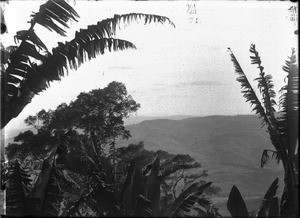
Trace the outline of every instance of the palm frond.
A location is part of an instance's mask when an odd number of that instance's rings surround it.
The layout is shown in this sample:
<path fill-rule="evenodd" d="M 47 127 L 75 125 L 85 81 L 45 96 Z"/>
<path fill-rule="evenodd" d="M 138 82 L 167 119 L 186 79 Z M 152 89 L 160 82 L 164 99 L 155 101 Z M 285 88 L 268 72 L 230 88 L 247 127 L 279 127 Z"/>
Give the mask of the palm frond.
<path fill-rule="evenodd" d="M 140 20 L 147 24 L 154 22 L 159 23 L 168 23 L 175 26 L 168 18 L 162 16 L 145 14 L 138 14 L 132 13 L 123 15 L 115 15 L 114 18 L 103 20 L 94 25 L 90 25 L 87 29 L 82 29 L 78 32 L 76 32 L 75 37 L 72 41 L 64 43 L 58 43 L 58 46 L 52 50 L 52 54 L 47 51 L 46 47 L 43 43 L 35 34 L 31 27 L 28 31 L 19 31 L 15 39 L 23 40 L 18 49 L 12 54 L 6 71 L 2 74 L 3 91 L 1 90 L 1 96 L 4 101 L 1 105 L 3 110 L 7 111 L 3 120 L 1 118 L 1 129 L 13 118 L 16 117 L 31 100 L 33 96 L 49 87 L 49 81 L 58 80 L 68 72 L 68 67 L 75 70 L 87 60 L 94 58 L 99 54 L 103 54 L 106 49 L 113 51 L 135 48 L 133 44 L 127 41 L 111 38 L 116 32 L 116 28 L 122 24 L 127 24 L 131 22 Z M 71 19 L 76 20 L 77 14 L 65 1 L 51 0 L 42 5 L 38 13 L 33 14 L 32 25 L 36 22 L 51 30 L 55 31 L 62 35 L 65 34 L 64 30 L 55 24 L 53 20 L 67 27 L 66 22 Z M 32 63 L 29 57 L 39 60 L 43 63 L 41 64 Z M 36 47 L 46 50 L 46 54 L 42 54 L 37 51 Z"/>
<path fill-rule="evenodd" d="M 268 111 L 268 109 L 265 109 L 255 93 L 245 74 L 239 64 L 234 55 L 229 48 L 230 54 L 235 67 L 236 73 L 240 76 L 236 79 L 241 83 L 242 90 L 243 88 L 242 94 L 243 92 L 247 102 L 248 100 L 252 106 L 254 104 L 253 110 L 262 120 L 262 126 L 267 125 L 267 130 L 270 136 L 271 141 L 277 151 L 276 155 L 276 160 L 282 159 L 286 157 L 286 153 L 284 149 L 284 143 L 281 138 L 278 129 L 277 121 L 275 118 L 273 112 Z M 257 52 L 256 53 L 255 47 L 251 46 L 251 51 L 257 55 L 252 57 L 252 63 L 259 64 L 261 70 L 263 70 L 260 59 Z M 269 87 L 264 87 L 269 90 L 272 85 Z M 272 102 L 270 102 L 270 105 L 266 107 L 272 106 Z M 273 99 L 269 99 L 270 101 Z"/>
<path fill-rule="evenodd" d="M 107 38 L 113 37 L 116 33 L 116 31 L 117 27 L 121 28 L 121 25 L 129 24 L 134 22 L 134 21 L 138 22 L 141 21 L 144 25 L 152 23 L 160 23 L 162 24 L 167 23 L 175 27 L 175 24 L 168 18 L 163 16 L 150 14 L 134 13 L 129 13 L 131 14 L 118 15 L 114 15 L 114 17 L 112 18 L 106 19 L 99 22 L 95 25 L 88 26 L 88 31 L 92 33 L 97 35 L 97 37 L 103 38 Z"/>
<path fill-rule="evenodd" d="M 49 82 L 60 79 L 68 69 L 68 63 L 71 69 L 76 69 L 88 59 L 94 58 L 99 54 L 104 54 L 105 49 L 116 51 L 136 47 L 131 43 L 125 40 L 102 38 L 104 39 L 96 39 L 82 45 L 77 44 L 76 40 L 69 43 L 61 44 L 56 48 L 53 49 L 53 54 L 49 56 L 45 59 L 36 52 L 33 47 L 29 46 L 33 49 L 26 51 L 26 53 L 44 60 L 44 64 L 39 66 L 35 64 L 31 65 L 28 56 L 25 54 L 13 56 L 12 59 L 11 65 L 5 73 L 2 79 L 4 85 L 2 95 L 5 102 L 1 105 L 6 108 L 5 119 L 1 120 L 2 127 L 5 126 L 8 121 L 17 116 L 27 104 L 31 102 L 31 100 L 35 95 L 49 87 Z"/>
<path fill-rule="evenodd" d="M 253 111 L 260 116 L 259 117 L 260 119 L 261 117 L 263 121 L 262 124 L 263 126 L 267 124 L 269 126 L 270 126 L 270 122 L 267 116 L 266 112 L 256 94 L 250 83 L 247 78 L 247 77 L 241 67 L 235 56 L 232 52 L 230 48 L 229 48 L 231 59 L 235 68 L 235 72 L 238 74 L 237 81 L 240 82 L 242 90 L 243 96 L 246 100 L 246 102 L 250 102 L 251 106 L 255 105 L 254 106 L 252 110 Z"/>
<path fill-rule="evenodd" d="M 275 99 L 276 95 L 275 91 L 273 89 L 274 85 L 272 80 L 272 76 L 270 74 L 266 75 L 264 71 L 264 67 L 261 64 L 261 60 L 259 55 L 257 51 L 256 52 L 255 44 L 251 44 L 250 48 L 250 52 L 255 56 L 250 56 L 252 65 L 253 64 L 257 64 L 260 71 L 259 77 L 255 79 L 258 83 L 258 88 L 260 91 L 262 95 L 262 101 L 265 107 L 267 116 L 269 116 L 270 121 L 275 122 L 276 122 L 274 115 L 275 110 L 274 107 L 276 103 Z"/>
<path fill-rule="evenodd" d="M 38 47 L 40 49 L 47 50 L 47 48 L 46 46 L 39 37 L 38 37 L 33 29 L 29 30 L 24 30 L 18 31 L 15 37 L 15 41 L 16 43 L 20 41 L 18 40 L 25 41 L 29 41 L 34 45 Z"/>
<path fill-rule="evenodd" d="M 54 30 L 64 36 L 65 31 L 53 22 L 53 21 L 57 22 L 66 27 L 67 27 L 67 22 L 71 19 L 76 20 L 77 14 L 71 6 L 63 0 L 49 0 L 40 7 L 40 11 L 32 15 L 31 26 L 28 31 L 24 30 L 19 31 L 15 37 L 15 40 L 22 40 L 21 44 L 11 52 L 9 60 L 5 72 L 1 72 L 1 87 L 4 87 L 1 91 L 2 107 L 1 109 L 6 111 L 5 115 L 1 120 L 1 128 L 3 128 L 10 120 L 18 115 L 23 110 L 23 106 L 20 107 L 19 104 L 27 105 L 30 101 L 31 97 L 24 98 L 20 99 L 21 95 L 21 89 L 27 79 L 35 76 L 36 72 L 35 67 L 37 66 L 31 59 L 37 60 L 42 62 L 47 60 L 48 54 L 47 48 L 35 33 L 33 28 L 36 23 L 40 24 L 51 30 Z M 34 83 L 36 87 L 43 88 L 46 81 L 42 78 L 35 78 Z M 25 90 L 29 96 L 33 94 L 30 88 L 26 87 Z M 46 55 L 38 51 L 37 48 L 46 51 Z"/>
<path fill-rule="evenodd" d="M 66 31 L 63 28 L 56 24 L 57 23 L 58 23 L 64 27 L 68 28 L 67 22 L 70 20 L 78 21 L 75 19 L 80 17 L 77 13 L 66 1 L 62 0 L 49 0 L 44 4 L 40 6 L 39 12 L 35 13 L 34 12 L 31 16 L 32 18 L 31 23 L 37 23 L 43 26 L 49 30 L 52 31 L 52 30 L 63 36 L 65 36 Z"/>
<path fill-rule="evenodd" d="M 296 148 L 298 138 L 299 120 L 299 99 L 298 101 L 299 95 L 299 72 L 295 52 L 293 48 L 291 56 L 287 62 L 286 60 L 286 65 L 282 68 L 287 74 L 288 72 L 287 79 L 288 79 L 287 84 L 281 88 L 280 105 L 281 109 L 280 114 L 278 125 L 279 130 L 285 141 L 287 145 L 288 155 L 289 153 L 290 158 L 294 158 L 295 154 L 297 153 Z"/>
<path fill-rule="evenodd" d="M 10 216 L 24 216 L 29 215 L 27 199 L 31 186 L 30 188 L 31 179 L 30 181 L 29 177 L 30 177 L 27 173 L 21 166 L 17 159 L 13 162 L 9 163 L 8 171 L 6 177 L 7 178 L 6 185 L 6 214 Z"/>

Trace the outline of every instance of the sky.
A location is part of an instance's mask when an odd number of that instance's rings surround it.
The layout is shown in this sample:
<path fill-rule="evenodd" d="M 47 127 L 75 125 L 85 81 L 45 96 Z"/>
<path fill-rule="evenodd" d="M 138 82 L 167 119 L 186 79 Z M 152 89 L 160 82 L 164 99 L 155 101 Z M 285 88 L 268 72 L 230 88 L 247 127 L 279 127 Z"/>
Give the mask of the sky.
<path fill-rule="evenodd" d="M 84 64 L 76 71 L 69 71 L 69 75 L 65 77 L 60 81 L 52 83 L 50 88 L 33 98 L 32 102 L 28 104 L 19 116 L 11 121 L 5 128 L 6 135 L 13 129 L 24 126 L 23 120 L 28 116 L 35 114 L 42 109 L 54 109 L 63 102 L 70 103 L 81 92 L 87 92 L 96 88 L 103 88 L 113 81 L 123 82 L 126 86 L 129 94 L 142 106 L 136 114 L 143 116 L 156 116 L 187 115 L 196 116 L 250 114 L 251 108 L 242 97 L 240 85 L 236 80 L 236 76 L 227 48 L 230 47 L 251 82 L 259 73 L 255 66 L 250 64 L 250 55 L 249 48 L 252 42 L 256 45 L 266 72 L 273 75 L 276 92 L 284 85 L 284 79 L 286 75 L 281 68 L 287 58 L 291 53 L 291 47 L 297 47 L 297 36 L 293 33 L 297 28 L 297 24 L 291 20 L 291 14 L 288 9 L 295 4 L 288 2 L 266 2 L 208 1 L 136 2 L 109 2 L 81 1 L 69 1 L 80 16 L 77 22 L 72 22 L 67 32 L 68 37 L 62 37 L 39 26 L 34 29 L 49 49 L 56 46 L 58 41 L 68 41 L 74 37 L 75 31 L 117 14 L 134 13 L 147 13 L 167 16 L 176 25 L 175 29 L 170 25 L 133 23 L 117 31 L 117 38 L 125 39 L 134 43 L 138 49 L 108 53 Z M 17 31 L 29 28 L 30 13 L 38 11 L 42 1 L 13 1 L 5 5 L 5 17 L 9 33 L 1 36 L 1 40 L 5 46 L 14 45 L 13 37 Z M 252 86 L 257 87 L 254 81 Z"/>

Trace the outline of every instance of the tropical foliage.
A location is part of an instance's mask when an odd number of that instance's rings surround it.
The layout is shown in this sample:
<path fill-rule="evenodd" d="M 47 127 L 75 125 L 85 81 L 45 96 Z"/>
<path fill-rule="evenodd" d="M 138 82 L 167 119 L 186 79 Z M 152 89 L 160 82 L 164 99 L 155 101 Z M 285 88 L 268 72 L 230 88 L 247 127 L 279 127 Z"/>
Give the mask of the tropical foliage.
<path fill-rule="evenodd" d="M 142 142 L 136 145 L 132 144 L 126 147 L 116 148 L 115 141 L 130 137 L 129 131 L 125 129 L 123 120 L 138 109 L 139 105 L 129 96 L 123 83 L 112 82 L 105 88 L 79 94 L 76 100 L 68 104 L 64 103 L 58 106 L 56 110 L 42 110 L 35 116 L 29 116 L 25 121 L 30 127 L 35 128 L 35 132 L 29 130 L 15 137 L 15 142 L 8 145 L 6 149 L 8 159 L 16 165 L 8 170 L 23 175 L 30 175 L 32 181 L 28 180 L 24 188 L 27 192 L 18 192 L 18 199 L 30 198 L 33 205 L 26 205 L 23 200 L 23 209 L 17 208 L 14 201 L 8 201 L 8 208 L 15 208 L 17 215 L 86 216 L 182 216 L 188 213 L 218 216 L 217 209 L 210 203 L 209 196 L 218 192 L 218 188 L 206 183 L 204 179 L 207 175 L 207 171 L 200 171 L 201 165 L 188 155 L 173 155 L 163 151 L 146 151 Z M 7 187 L 15 187 L 19 177 L 12 177 L 13 174 L 7 174 Z M 6 193 L 15 193 L 12 189 L 8 188 Z M 13 210 L 7 210 L 8 215 Z M 20 165 L 19 160 L 25 164 Z M 27 173 L 22 169 L 26 168 Z"/>
<path fill-rule="evenodd" d="M 107 175 L 91 162 L 85 166 L 90 169 L 89 176 L 85 177 L 85 185 L 79 186 L 75 181 L 69 177 L 68 172 L 56 163 L 55 152 L 55 148 L 45 160 L 37 180 L 33 183 L 27 178 L 29 176 L 17 160 L 11 162 L 6 176 L 7 180 L 7 193 L 9 193 L 7 200 L 7 214 L 16 216 L 25 215 L 48 216 L 62 216 L 66 217 L 81 216 L 138 216 L 142 217 L 157 216 L 167 216 L 172 217 L 185 216 L 192 212 L 196 215 L 201 216 L 219 216 L 217 209 L 211 203 L 209 199 L 210 194 L 208 190 L 212 183 L 206 183 L 202 180 L 198 182 L 195 181 L 185 189 L 184 187 L 178 197 L 167 204 L 165 208 L 161 206 L 161 184 L 167 180 L 159 174 L 160 161 L 158 157 L 151 163 L 142 168 L 133 161 L 127 165 L 127 173 L 123 175 L 125 179 L 120 185 L 121 189 L 121 198 L 118 198 L 110 183 L 106 183 L 107 179 Z M 167 162 L 171 162 L 178 157 L 174 154 L 172 159 Z"/>
<path fill-rule="evenodd" d="M 237 81 L 241 83 L 242 92 L 247 102 L 250 102 L 254 112 L 259 115 L 262 121 L 262 126 L 266 126 L 272 143 L 274 147 L 274 150 L 264 150 L 261 159 L 261 164 L 262 168 L 266 164 L 270 157 L 270 151 L 275 159 L 282 162 L 284 170 L 284 190 L 280 204 L 280 216 L 297 217 L 299 213 L 299 208 L 298 204 L 299 200 L 298 194 L 299 186 L 298 174 L 299 168 L 299 148 L 298 144 L 299 118 L 299 104 L 298 100 L 299 96 L 299 77 L 298 70 L 299 70 L 294 48 L 292 50 L 292 54 L 286 62 L 282 69 L 287 74 L 286 79 L 286 85 L 280 89 L 280 96 L 279 101 L 280 111 L 275 111 L 276 99 L 275 101 L 276 93 L 274 90 L 274 86 L 271 74 L 266 74 L 260 57 L 254 44 L 250 45 L 251 63 L 258 66 L 259 72 L 259 76 L 255 80 L 258 84 L 257 86 L 262 98 L 261 101 L 259 98 L 244 72 L 235 56 L 229 48 L 231 59 L 235 67 L 235 71 L 238 75 Z M 236 193 L 235 189 L 232 190 Z"/>
<path fill-rule="evenodd" d="M 66 176 L 64 172 L 56 166 L 56 161 L 57 151 L 65 147 L 64 140 L 58 139 L 56 145 L 49 153 L 43 162 L 41 170 L 37 179 L 33 184 L 31 180 L 30 175 L 20 163 L 17 159 L 9 163 L 4 174 L 6 186 L 6 214 L 12 216 L 23 216 L 27 215 L 44 216 L 57 216 L 60 209 L 61 200 L 63 199 L 62 193 L 76 184 Z M 67 137 L 66 133 L 61 137 Z"/>
<path fill-rule="evenodd" d="M 76 21 L 80 17 L 75 10 L 64 0 L 49 0 L 45 4 L 41 5 L 39 11 L 31 15 L 30 26 L 28 30 L 19 30 L 15 36 L 16 46 L 10 46 L 6 48 L 1 45 L 1 71 L 1 129 L 12 119 L 18 115 L 34 96 L 49 87 L 50 82 L 61 79 L 64 75 L 68 73 L 68 69 L 76 69 L 88 60 L 94 58 L 98 55 L 103 54 L 106 50 L 113 51 L 135 48 L 134 44 L 125 40 L 115 38 L 116 34 L 116 29 L 124 24 L 129 24 L 135 21 L 141 21 L 145 24 L 154 23 L 168 23 L 174 26 L 174 24 L 166 17 L 155 15 L 133 13 L 122 15 L 116 15 L 112 18 L 103 20 L 94 25 L 90 25 L 86 28 L 76 32 L 73 40 L 64 43 L 58 42 L 58 46 L 49 51 L 46 45 L 37 35 L 34 28 L 36 24 L 40 25 L 65 37 L 69 21 Z"/>
<path fill-rule="evenodd" d="M 257 211 L 255 211 L 249 212 L 248 210 L 245 202 L 241 195 L 241 194 L 236 186 L 233 186 L 229 195 L 228 201 L 227 204 L 227 208 L 230 213 L 233 217 L 278 217 L 280 216 L 279 211 L 279 201 L 277 196 L 275 196 L 278 188 L 278 182 L 279 182 L 278 178 L 276 178 L 268 189 L 264 196 L 262 201 Z"/>

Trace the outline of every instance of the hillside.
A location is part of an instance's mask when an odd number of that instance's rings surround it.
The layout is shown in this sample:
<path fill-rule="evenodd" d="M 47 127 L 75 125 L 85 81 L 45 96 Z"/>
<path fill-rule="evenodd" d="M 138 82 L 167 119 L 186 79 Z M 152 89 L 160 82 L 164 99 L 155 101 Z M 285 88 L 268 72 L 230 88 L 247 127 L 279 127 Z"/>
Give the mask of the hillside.
<path fill-rule="evenodd" d="M 213 199 L 224 215 L 226 215 L 226 202 L 232 185 L 236 185 L 247 200 L 249 210 L 257 208 L 261 199 L 268 187 L 276 177 L 280 177 L 281 183 L 278 194 L 282 192 L 282 187 L 283 173 L 281 166 L 272 161 L 264 168 L 260 168 L 260 158 L 264 149 L 273 149 L 266 131 L 261 125 L 260 121 L 257 116 L 247 115 L 240 115 L 238 116 L 217 116 L 197 117 L 175 116 L 158 118 L 152 117 L 137 117 L 133 119 L 127 120 L 125 124 L 133 124 L 125 127 L 131 131 L 132 137 L 128 140 L 119 142 L 117 146 L 126 146 L 131 143 L 136 143 L 143 141 L 147 150 L 164 150 L 176 154 L 189 154 L 202 164 L 203 168 L 208 170 L 209 176 L 207 180 L 212 181 L 214 185 L 221 187 L 222 191 Z M 20 129 L 8 134 L 11 136 L 28 129 Z M 13 137 L 6 138 L 6 143 L 13 141 Z"/>
<path fill-rule="evenodd" d="M 247 199 L 261 198 L 264 193 L 275 178 L 278 177 L 282 180 L 283 173 L 280 165 L 276 165 L 275 161 L 270 161 L 266 167 L 260 169 L 260 159 L 263 149 L 273 149 L 268 135 L 264 128 L 261 128 L 260 121 L 256 116 L 248 115 L 241 115 L 239 116 L 219 116 L 195 117 L 179 120 L 158 119 L 156 120 L 144 121 L 138 124 L 127 126 L 127 129 L 131 131 L 132 138 L 126 141 L 119 142 L 119 146 L 125 146 L 131 143 L 137 143 L 144 140 L 145 149 L 154 150 L 162 149 L 172 153 L 178 153 L 189 154 L 202 164 L 203 168 L 209 170 L 210 177 L 208 179 L 223 189 L 219 195 L 217 201 L 224 202 L 229 193 L 232 185 L 236 185 Z M 279 193 L 282 189 L 282 184 L 279 188 Z"/>

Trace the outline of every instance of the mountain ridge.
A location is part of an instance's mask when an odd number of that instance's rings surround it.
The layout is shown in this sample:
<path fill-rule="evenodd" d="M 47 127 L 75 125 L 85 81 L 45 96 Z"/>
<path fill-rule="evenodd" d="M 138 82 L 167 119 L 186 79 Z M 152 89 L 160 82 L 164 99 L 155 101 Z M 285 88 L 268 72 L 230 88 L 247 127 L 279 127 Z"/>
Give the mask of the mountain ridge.
<path fill-rule="evenodd" d="M 209 170 L 210 178 L 216 185 L 220 185 L 223 190 L 221 195 L 226 196 L 230 190 L 232 184 L 240 185 L 242 193 L 247 193 L 246 197 L 256 196 L 263 193 L 266 189 L 267 184 L 271 183 L 276 177 L 282 177 L 283 174 L 281 166 L 270 160 L 268 165 L 262 169 L 260 167 L 260 159 L 263 149 L 274 149 L 265 128 L 261 128 L 261 122 L 256 115 L 235 115 L 229 116 L 223 115 L 199 116 L 200 117 L 180 116 L 164 117 L 151 117 L 153 120 L 143 120 L 149 117 L 142 117 L 138 118 L 130 125 L 126 125 L 126 129 L 130 130 L 132 137 L 128 140 L 118 142 L 118 146 L 126 146 L 132 143 L 138 143 L 144 140 L 145 148 L 149 150 L 164 150 L 171 153 L 178 154 L 189 154 L 202 164 L 203 168 Z M 252 188 L 250 182 L 254 177 L 258 182 Z M 6 137 L 6 145 L 10 139 Z M 11 137 L 9 142 L 13 142 L 13 137 Z M 19 130 L 15 130 L 16 135 Z"/>
<path fill-rule="evenodd" d="M 190 155 L 202 164 L 203 168 L 208 170 L 209 175 L 208 180 L 213 181 L 214 184 L 221 187 L 222 191 L 218 196 L 228 196 L 232 185 L 236 185 L 240 190 L 243 196 L 249 199 L 262 197 L 268 187 L 276 177 L 279 177 L 281 184 L 279 188 L 278 193 L 282 191 L 283 171 L 281 165 L 276 164 L 274 160 L 270 160 L 267 166 L 263 168 L 260 167 L 260 161 L 261 155 L 264 149 L 273 149 L 269 136 L 264 127 L 261 127 L 261 122 L 257 115 L 238 115 L 234 116 L 214 115 L 213 116 L 197 117 L 191 117 L 178 120 L 160 119 L 143 121 L 137 124 L 126 126 L 126 129 L 130 130 L 132 137 L 128 140 L 119 142 L 117 146 L 125 146 L 143 141 L 146 149 L 151 150 L 164 150 L 171 153 L 178 154 L 178 153 Z"/>

